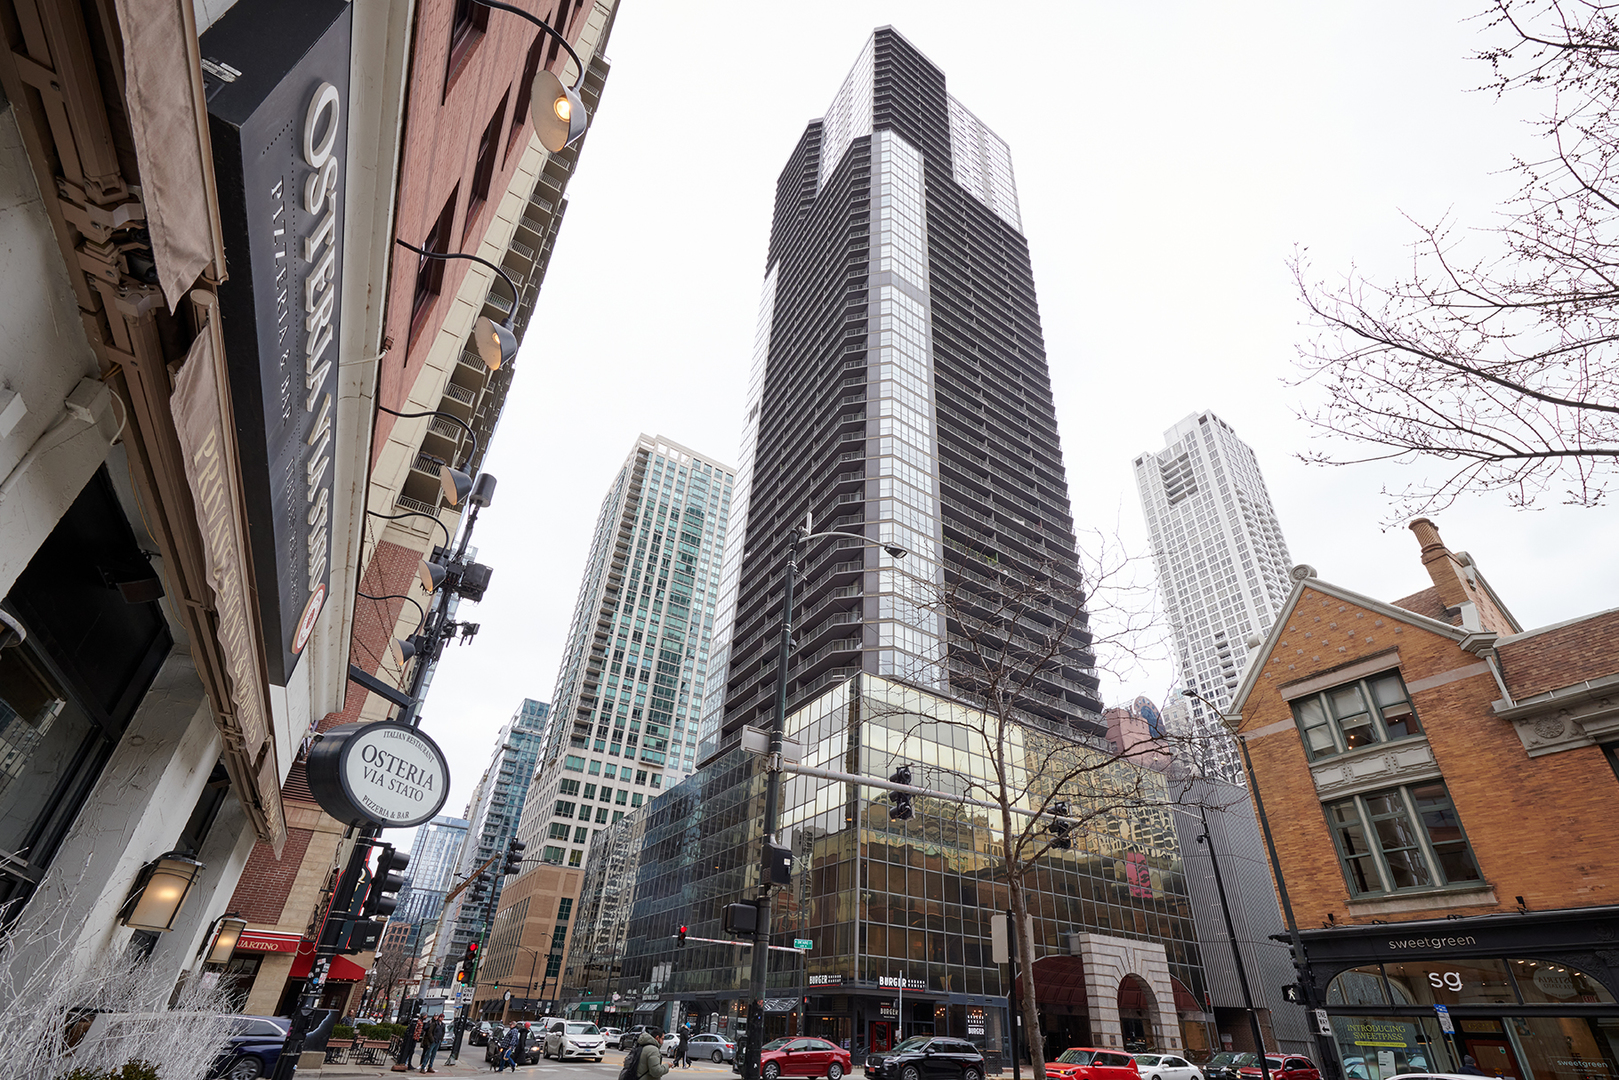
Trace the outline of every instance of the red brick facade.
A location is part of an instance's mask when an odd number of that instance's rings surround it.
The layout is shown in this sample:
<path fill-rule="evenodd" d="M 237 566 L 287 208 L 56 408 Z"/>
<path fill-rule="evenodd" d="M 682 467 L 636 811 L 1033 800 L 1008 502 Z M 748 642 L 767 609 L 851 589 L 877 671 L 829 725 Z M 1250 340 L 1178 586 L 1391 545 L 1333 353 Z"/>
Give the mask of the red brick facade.
<path fill-rule="evenodd" d="M 1292 904 L 1300 926 L 1406 920 L 1515 911 L 1566 908 L 1619 903 L 1619 831 L 1612 828 L 1619 783 L 1600 746 L 1583 745 L 1531 757 L 1513 722 L 1496 714 L 1502 691 L 1491 668 L 1488 637 L 1383 604 L 1308 578 L 1244 678 L 1237 706 Z M 1323 806 L 1341 794 L 1432 780 L 1441 775 L 1483 879 L 1482 883 L 1353 896 Z M 1390 741 L 1309 762 L 1291 701 L 1300 689 L 1326 689 L 1339 671 L 1347 681 L 1397 667 L 1408 688 L 1432 761 L 1424 764 L 1417 740 Z M 1515 700 L 1619 672 L 1619 613 L 1608 612 L 1557 629 L 1505 637 L 1498 652 L 1508 689 Z M 1448 609 L 1469 598 L 1479 602 L 1479 618 L 1500 627 L 1511 619 L 1479 578 L 1477 590 L 1435 588 Z M 1423 551 L 1436 577 L 1455 566 L 1448 553 L 1433 560 L 1437 531 Z M 1427 590 L 1409 599 L 1433 601 Z"/>

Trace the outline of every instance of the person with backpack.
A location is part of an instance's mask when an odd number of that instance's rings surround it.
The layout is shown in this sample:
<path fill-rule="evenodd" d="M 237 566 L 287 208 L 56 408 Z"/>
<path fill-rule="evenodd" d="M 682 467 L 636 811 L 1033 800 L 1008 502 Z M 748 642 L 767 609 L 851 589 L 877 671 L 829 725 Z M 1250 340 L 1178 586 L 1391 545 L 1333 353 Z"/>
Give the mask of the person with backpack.
<path fill-rule="evenodd" d="M 690 1038 L 690 1031 L 689 1026 L 683 1026 L 678 1030 L 677 1045 L 674 1060 L 685 1068 L 690 1068 L 690 1063 L 688 1052 L 688 1046 Z"/>
<path fill-rule="evenodd" d="M 662 1058 L 662 1032 L 654 1027 L 648 1027 L 641 1033 L 634 1046 L 626 1055 L 618 1080 L 660 1080 L 669 1070 L 669 1066 L 664 1064 Z"/>

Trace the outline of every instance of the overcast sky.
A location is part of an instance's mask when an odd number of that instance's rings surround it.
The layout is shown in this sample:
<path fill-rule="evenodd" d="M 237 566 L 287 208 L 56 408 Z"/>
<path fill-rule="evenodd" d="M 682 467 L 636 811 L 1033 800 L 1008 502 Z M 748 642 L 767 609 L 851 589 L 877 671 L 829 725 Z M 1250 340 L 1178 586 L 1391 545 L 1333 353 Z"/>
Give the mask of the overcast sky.
<path fill-rule="evenodd" d="M 1326 278 L 1356 267 L 1386 279 L 1406 265 L 1414 230 L 1402 215 L 1487 226 L 1511 187 L 1510 154 L 1534 147 L 1526 122 L 1542 105 L 1473 91 L 1488 74 L 1469 54 L 1491 40 L 1469 2 L 1106 3 L 787 2 L 624 0 L 608 49 L 613 68 L 569 191 L 570 203 L 487 467 L 501 482 L 473 540 L 495 573 L 485 602 L 460 609 L 483 628 L 473 644 L 449 649 L 425 707 L 426 728 L 450 753 L 454 783 L 445 811 L 458 814 L 491 755 L 495 731 L 527 696 L 549 701 L 599 503 L 639 432 L 657 434 L 735 463 L 776 175 L 809 119 L 821 116 L 874 26 L 893 25 L 947 73 L 948 90 L 1009 143 L 1032 257 L 1077 527 L 1115 531 L 1144 551 L 1146 535 L 1129 465 L 1186 414 L 1212 408 L 1256 451 L 1294 561 L 1311 563 L 1324 578 L 1378 598 L 1397 599 L 1429 584 L 1408 530 L 1384 527 L 1392 508 L 1380 489 L 1418 477 L 1422 466 L 1321 469 L 1298 462 L 1312 435 L 1292 414 L 1302 392 L 1285 384 L 1307 328 L 1285 264 L 1297 244 Z M 1435 516 L 1449 546 L 1469 551 L 1519 621 L 1530 627 L 1617 605 L 1619 581 L 1613 510 L 1512 511 L 1498 498 L 1477 498 Z M 1164 691 L 1171 673 L 1163 666 L 1102 687 L 1109 703 Z"/>

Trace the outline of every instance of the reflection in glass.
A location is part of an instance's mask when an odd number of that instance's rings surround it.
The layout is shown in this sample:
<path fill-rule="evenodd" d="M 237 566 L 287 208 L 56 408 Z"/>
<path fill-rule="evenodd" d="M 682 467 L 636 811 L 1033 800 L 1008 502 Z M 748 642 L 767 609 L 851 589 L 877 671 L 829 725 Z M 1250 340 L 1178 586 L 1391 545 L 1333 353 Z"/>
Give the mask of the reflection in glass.
<path fill-rule="evenodd" d="M 1616 1000 L 1611 992 L 1593 977 L 1567 966 L 1533 959 L 1514 959 L 1508 961 L 1518 989 L 1525 1003 L 1537 1004 L 1588 1003 L 1612 1004 Z"/>
<path fill-rule="evenodd" d="M 1327 1003 L 1333 1005 L 1386 1005 L 1381 977 L 1378 965 L 1373 964 L 1342 972 L 1332 980 L 1328 988 Z"/>
<path fill-rule="evenodd" d="M 1404 1004 L 1431 1005 L 1514 1004 L 1516 1000 L 1505 963 L 1497 960 L 1468 960 L 1459 962 L 1442 961 L 1391 963 L 1384 965 L 1394 996 Z"/>

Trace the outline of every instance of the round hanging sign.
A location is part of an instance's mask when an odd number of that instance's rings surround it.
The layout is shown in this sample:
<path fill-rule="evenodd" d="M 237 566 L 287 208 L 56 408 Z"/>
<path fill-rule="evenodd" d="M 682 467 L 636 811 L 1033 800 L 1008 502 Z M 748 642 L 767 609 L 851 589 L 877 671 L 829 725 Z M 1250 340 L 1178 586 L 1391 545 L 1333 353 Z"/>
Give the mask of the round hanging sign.
<path fill-rule="evenodd" d="M 416 727 L 390 722 L 342 724 L 319 735 L 306 760 L 308 782 L 315 799 L 328 814 L 347 825 L 407 828 L 428 822 L 437 815 L 447 798 L 449 777 L 447 762 L 440 748 Z"/>

